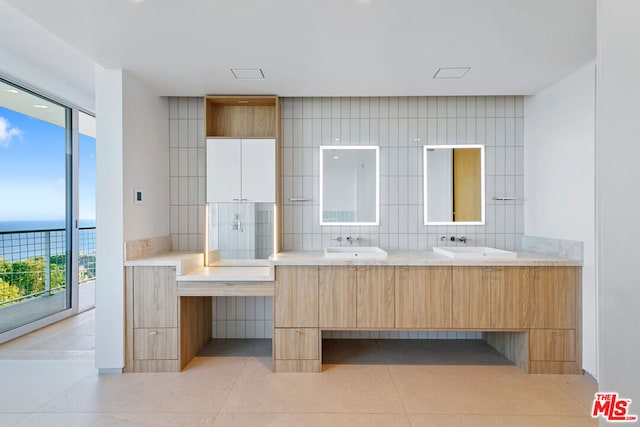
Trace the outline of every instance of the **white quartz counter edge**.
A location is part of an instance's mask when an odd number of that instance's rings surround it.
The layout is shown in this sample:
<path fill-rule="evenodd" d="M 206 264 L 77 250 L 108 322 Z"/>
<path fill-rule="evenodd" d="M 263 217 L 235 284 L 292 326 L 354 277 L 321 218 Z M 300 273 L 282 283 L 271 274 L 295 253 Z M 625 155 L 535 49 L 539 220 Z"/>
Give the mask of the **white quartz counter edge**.
<path fill-rule="evenodd" d="M 174 251 L 150 256 L 133 260 L 129 260 L 124 263 L 125 267 L 145 266 L 150 267 L 176 267 L 176 276 L 180 276 L 190 271 L 203 264 L 203 252 L 180 252 Z"/>
<path fill-rule="evenodd" d="M 454 259 L 429 251 L 389 252 L 386 259 L 348 259 L 326 258 L 322 252 L 294 251 L 296 252 L 282 252 L 272 256 L 269 260 L 276 266 L 335 265 L 353 265 L 408 266 L 581 266 L 581 262 L 548 256 L 542 254 L 518 252 L 517 258 L 498 258 Z"/>
<path fill-rule="evenodd" d="M 220 260 L 214 266 L 204 267 L 203 253 L 191 252 L 168 252 L 138 259 L 126 261 L 124 265 L 128 267 L 136 266 L 163 267 L 176 267 L 177 282 L 193 281 L 198 282 L 219 282 L 266 281 L 274 281 L 274 269 L 272 264 L 263 260 L 262 262 L 255 262 L 240 260 L 238 265 L 230 261 Z"/>

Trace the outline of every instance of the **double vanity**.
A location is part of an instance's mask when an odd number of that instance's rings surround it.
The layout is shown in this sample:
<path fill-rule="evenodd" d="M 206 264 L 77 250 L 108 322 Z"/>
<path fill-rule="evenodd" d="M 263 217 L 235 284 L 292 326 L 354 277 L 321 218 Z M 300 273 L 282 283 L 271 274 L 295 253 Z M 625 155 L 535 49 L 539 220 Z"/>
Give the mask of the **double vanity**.
<path fill-rule="evenodd" d="M 322 331 L 480 331 L 484 340 L 525 372 L 575 374 L 581 373 L 581 292 L 581 269 L 578 262 L 529 253 L 516 253 L 487 248 L 453 247 L 421 252 L 385 252 L 377 248 L 331 248 L 324 252 L 284 252 L 273 255 L 269 261 L 253 261 L 240 265 L 220 260 L 207 267 L 202 267 L 202 254 L 161 254 L 127 261 L 127 319 L 126 372 L 176 372 L 184 368 L 211 339 L 212 317 L 211 296 L 273 296 L 273 372 L 320 372 L 322 368 Z"/>
<path fill-rule="evenodd" d="M 491 182 L 491 191 L 485 191 L 485 148 L 483 144 L 448 145 L 438 138 L 423 146 L 418 138 L 402 142 L 405 164 L 400 171 L 400 149 L 379 137 L 369 143 L 322 133 L 304 136 L 310 122 L 297 122 L 299 133 L 294 132 L 290 117 L 281 120 L 278 96 L 208 96 L 204 98 L 205 153 L 204 250 L 199 253 L 174 253 L 169 237 L 128 243 L 126 263 L 126 368 L 127 372 L 176 372 L 182 370 L 212 338 L 212 297 L 272 297 L 272 321 L 273 365 L 274 372 L 320 372 L 322 368 L 322 336 L 325 331 L 472 331 L 523 370 L 530 373 L 581 373 L 581 267 L 578 261 L 469 245 L 467 237 L 441 236 L 443 230 L 490 237 L 485 223 L 497 220 L 497 214 L 485 219 L 485 194 L 493 196 L 493 211 L 498 212 L 498 204 L 516 205 L 515 188 Z M 420 252 L 388 252 L 376 247 L 378 237 L 398 237 L 399 207 L 404 204 L 403 221 L 413 222 L 402 233 L 423 239 L 439 234 L 441 241 L 451 245 Z M 365 229 L 366 238 L 336 236 Z M 281 141 L 281 126 L 289 123 L 290 132 L 287 141 Z M 405 195 L 392 200 L 391 180 L 395 189 L 405 189 Z M 324 251 L 288 251 L 283 249 L 301 247 L 310 246 Z M 322 104 L 322 113 L 321 130 L 331 123 Z M 513 240 L 508 245 L 502 228 L 502 246 L 515 246 L 515 228 L 511 232 Z M 414 170 L 401 181 L 398 174 Z"/>

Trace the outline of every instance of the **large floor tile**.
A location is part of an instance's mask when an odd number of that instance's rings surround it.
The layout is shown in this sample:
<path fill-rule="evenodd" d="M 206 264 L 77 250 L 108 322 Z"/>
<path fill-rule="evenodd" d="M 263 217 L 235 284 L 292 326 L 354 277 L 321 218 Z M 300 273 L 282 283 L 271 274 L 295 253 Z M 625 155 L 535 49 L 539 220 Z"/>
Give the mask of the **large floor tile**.
<path fill-rule="evenodd" d="M 217 414 L 203 413 L 180 414 L 133 413 L 101 414 L 91 413 L 37 413 L 24 418 L 16 427 L 121 427 L 129 426 L 142 427 L 207 427 L 212 426 Z"/>
<path fill-rule="evenodd" d="M 535 421 L 533 417 L 527 416 L 475 415 L 431 415 L 413 414 L 409 416 L 412 427 L 535 427 Z"/>
<path fill-rule="evenodd" d="M 541 376 L 523 374 L 517 367 L 469 366 L 388 366 L 408 413 L 415 414 L 469 414 L 500 415 L 548 415 L 585 416 L 585 408 Z"/>
<path fill-rule="evenodd" d="M 583 417 L 574 417 L 552 416 L 535 416 L 535 427 L 556 427 L 560 426 L 565 427 L 597 427 L 599 423 L 598 419 L 593 418 L 589 416 Z"/>
<path fill-rule="evenodd" d="M 582 405 L 591 410 L 595 394 L 598 390 L 598 384 L 593 380 L 583 375 L 542 375 L 542 377 L 549 381 L 561 390 L 578 401 Z"/>
<path fill-rule="evenodd" d="M 259 361 L 249 360 L 221 412 L 266 412 L 287 413 L 291 412 L 366 413 L 404 413 L 404 409 L 386 367 L 369 365 L 325 366 L 323 373 L 273 373 Z"/>
<path fill-rule="evenodd" d="M 0 378 L 2 378 L 2 387 L 0 387 L 0 412 L 18 413 L 35 411 L 44 404 L 85 377 L 95 374 L 94 362 L 81 360 L 0 360 Z"/>
<path fill-rule="evenodd" d="M 405 414 L 359 414 L 295 413 L 256 413 L 252 414 L 242 413 L 220 413 L 214 424 L 215 427 L 252 427 L 259 426 L 282 427 L 297 427 L 301 426 L 310 427 L 333 427 L 337 426 L 368 427 L 404 427 L 411 426 Z"/>
<path fill-rule="evenodd" d="M 8 427 L 12 427 L 17 425 L 21 420 L 28 416 L 28 414 L 1 413 L 0 414 L 0 426 Z"/>
<path fill-rule="evenodd" d="M 218 412 L 227 398 L 247 359 L 243 358 L 230 358 L 204 359 L 197 358 L 181 373 L 151 373 L 112 375 L 91 375 L 71 387 L 52 401 L 40 408 L 39 412 L 147 413 L 187 413 Z"/>

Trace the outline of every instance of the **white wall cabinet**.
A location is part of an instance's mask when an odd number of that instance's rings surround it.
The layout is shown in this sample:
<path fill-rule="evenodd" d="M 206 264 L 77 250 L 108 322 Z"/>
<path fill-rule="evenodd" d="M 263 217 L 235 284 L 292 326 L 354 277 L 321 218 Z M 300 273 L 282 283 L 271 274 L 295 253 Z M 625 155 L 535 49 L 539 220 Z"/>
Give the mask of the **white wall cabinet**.
<path fill-rule="evenodd" d="M 231 202 L 274 203 L 276 199 L 276 139 L 244 139 L 208 138 L 207 143 L 207 202 Z"/>

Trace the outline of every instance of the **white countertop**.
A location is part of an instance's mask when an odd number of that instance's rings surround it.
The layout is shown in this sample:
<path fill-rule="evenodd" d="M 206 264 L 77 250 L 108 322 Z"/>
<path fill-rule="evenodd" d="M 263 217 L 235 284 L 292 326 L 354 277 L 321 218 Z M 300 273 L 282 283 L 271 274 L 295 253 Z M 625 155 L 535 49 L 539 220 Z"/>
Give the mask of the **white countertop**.
<path fill-rule="evenodd" d="M 350 259 L 326 258 L 323 252 L 294 251 L 279 253 L 270 257 L 270 261 L 276 266 L 281 265 L 371 265 L 392 266 L 396 265 L 409 266 L 582 266 L 579 261 L 558 258 L 535 253 L 518 252 L 516 258 L 497 258 L 455 259 L 444 256 L 431 251 L 414 251 L 388 252 L 387 259 Z"/>
<path fill-rule="evenodd" d="M 326 258 L 323 252 L 294 251 L 290 252 L 282 252 L 272 256 L 269 260 L 217 260 L 210 266 L 203 266 L 203 254 L 195 252 L 169 252 L 125 262 L 125 266 L 167 266 L 176 268 L 177 282 L 266 282 L 274 280 L 274 266 L 335 265 L 426 266 L 581 266 L 581 262 L 534 253 L 518 252 L 517 258 L 498 258 L 454 259 L 429 251 L 415 251 L 389 252 L 386 259 L 348 259 Z"/>
<path fill-rule="evenodd" d="M 176 268 L 176 279 L 180 282 L 195 281 L 219 282 L 270 281 L 274 281 L 274 269 L 272 264 L 267 260 L 215 260 L 210 266 L 204 267 L 203 252 L 190 252 L 172 251 L 133 260 L 126 261 L 124 265 L 129 267 L 134 266 L 163 266 Z"/>

